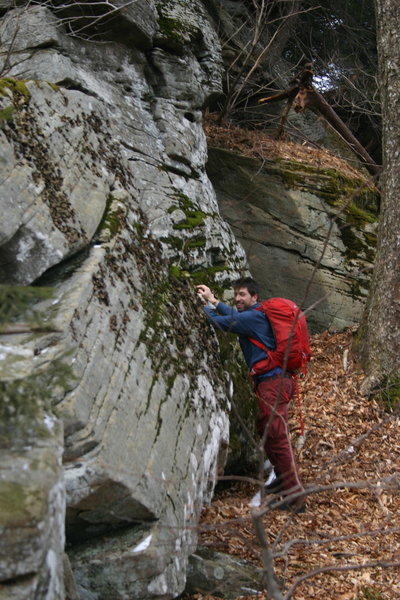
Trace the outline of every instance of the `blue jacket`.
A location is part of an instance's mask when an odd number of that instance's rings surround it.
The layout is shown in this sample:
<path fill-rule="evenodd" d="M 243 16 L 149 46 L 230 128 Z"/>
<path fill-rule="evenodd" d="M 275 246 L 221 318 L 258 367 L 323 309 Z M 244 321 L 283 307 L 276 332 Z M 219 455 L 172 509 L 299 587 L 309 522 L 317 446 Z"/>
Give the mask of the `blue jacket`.
<path fill-rule="evenodd" d="M 262 342 L 268 349 L 275 349 L 275 342 L 271 325 L 265 314 L 257 310 L 259 303 L 256 304 L 243 311 L 239 311 L 221 302 L 220 301 L 215 310 L 205 305 L 204 309 L 208 318 L 215 328 L 219 328 L 224 331 L 238 334 L 240 344 L 244 357 L 249 369 L 257 362 L 266 358 L 266 352 L 248 340 L 248 336 L 256 339 Z M 256 382 L 261 381 L 272 375 L 281 373 L 282 369 L 278 367 L 266 373 L 258 376 L 254 378 Z"/>

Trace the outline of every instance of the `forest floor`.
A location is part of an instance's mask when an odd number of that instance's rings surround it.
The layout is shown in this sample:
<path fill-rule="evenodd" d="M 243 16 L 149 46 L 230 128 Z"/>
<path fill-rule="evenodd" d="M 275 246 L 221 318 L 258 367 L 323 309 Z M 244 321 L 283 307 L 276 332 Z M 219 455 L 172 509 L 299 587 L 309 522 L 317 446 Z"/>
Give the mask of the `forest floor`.
<path fill-rule="evenodd" d="M 313 356 L 308 376 L 300 382 L 305 438 L 299 438 L 299 419 L 295 399 L 292 403 L 290 421 L 292 436 L 304 484 L 309 490 L 341 483 L 337 487 L 307 494 L 307 512 L 293 516 L 278 509 L 266 511 L 263 521 L 266 537 L 274 555 L 274 571 L 285 599 L 302 600 L 398 600 L 400 596 L 400 442 L 399 430 L 400 418 L 398 411 L 383 410 L 381 402 L 360 396 L 359 389 L 364 374 L 351 356 L 352 332 L 324 333 L 312 337 Z M 243 479 L 217 491 L 211 504 L 203 510 L 199 539 L 201 545 L 245 559 L 262 569 L 261 546 L 253 526 L 250 502 L 259 487 Z M 198 594 L 185 596 L 185 600 L 213 600 L 218 594 L 214 596 Z M 241 596 L 242 600 L 267 600 L 267 593 Z"/>

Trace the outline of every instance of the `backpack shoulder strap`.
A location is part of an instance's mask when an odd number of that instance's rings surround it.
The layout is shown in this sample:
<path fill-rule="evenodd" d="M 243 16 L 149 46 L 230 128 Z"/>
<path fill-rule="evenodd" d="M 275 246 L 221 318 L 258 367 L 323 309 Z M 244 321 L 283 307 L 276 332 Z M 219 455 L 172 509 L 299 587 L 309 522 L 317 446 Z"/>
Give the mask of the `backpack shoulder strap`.
<path fill-rule="evenodd" d="M 268 353 L 269 351 L 267 347 L 260 341 L 256 339 L 249 336 L 246 338 L 252 343 L 261 349 Z"/>

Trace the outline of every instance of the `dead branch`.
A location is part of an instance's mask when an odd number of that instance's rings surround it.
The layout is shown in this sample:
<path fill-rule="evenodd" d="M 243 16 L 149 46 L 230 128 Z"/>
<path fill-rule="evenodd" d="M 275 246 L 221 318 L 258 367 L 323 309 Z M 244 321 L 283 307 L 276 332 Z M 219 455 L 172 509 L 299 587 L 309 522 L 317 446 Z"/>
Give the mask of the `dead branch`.
<path fill-rule="evenodd" d="M 339 464 L 345 461 L 350 457 L 353 458 L 355 454 L 355 449 L 363 443 L 368 437 L 385 425 L 394 418 L 392 414 L 385 419 L 377 423 L 372 427 L 365 433 L 358 437 L 354 440 L 344 449 L 338 454 L 330 460 L 328 464 Z"/>
<path fill-rule="evenodd" d="M 274 569 L 273 559 L 273 555 L 267 538 L 262 520 L 262 516 L 259 512 L 253 511 L 252 514 L 252 520 L 256 535 L 262 549 L 262 561 L 264 569 L 263 583 L 266 587 L 271 600 L 284 600 L 284 597 L 278 584 Z"/>
<path fill-rule="evenodd" d="M 230 89 L 220 115 L 220 122 L 224 121 L 231 110 L 238 100 L 246 84 L 265 56 L 273 45 L 276 39 L 287 24 L 289 18 L 314 10 L 314 8 L 310 8 L 302 10 L 296 10 L 293 5 L 289 13 L 274 19 L 269 19 L 269 15 L 271 8 L 271 3 L 261 0 L 261 3 L 255 2 L 254 7 L 256 11 L 254 33 L 251 41 L 246 44 L 246 46 L 235 58 L 228 69 L 228 73 L 233 66 L 243 58 L 239 71 L 234 79 L 229 85 Z M 260 41 L 266 26 L 278 22 L 277 28 L 269 40 L 267 45 L 262 48 L 258 54 L 251 68 L 248 69 L 249 64 L 253 59 L 254 53 Z"/>
<path fill-rule="evenodd" d="M 400 532 L 400 527 L 393 527 L 395 528 L 378 529 L 354 533 L 348 535 L 336 536 L 327 536 L 325 532 L 323 533 L 324 537 L 323 539 L 293 539 L 286 543 L 281 551 L 274 553 L 274 558 L 281 558 L 286 556 L 291 548 L 296 545 L 301 546 L 326 545 L 330 544 L 333 542 L 339 542 L 379 535 L 387 535 Z"/>
<path fill-rule="evenodd" d="M 63 333 L 57 329 L 50 325 L 36 325 L 28 323 L 13 323 L 11 324 L 4 324 L 0 325 L 0 335 L 22 334 L 29 333 Z"/>
<path fill-rule="evenodd" d="M 318 113 L 325 118 L 328 123 L 341 137 L 363 163 L 369 172 L 374 176 L 379 176 L 381 172 L 381 167 L 375 163 L 375 162 L 366 150 L 355 137 L 347 126 L 323 97 L 313 86 L 313 71 L 311 63 L 307 63 L 290 84 L 289 88 L 271 96 L 259 99 L 258 104 L 279 101 L 283 99 L 288 99 L 289 106 L 287 106 L 281 117 L 279 132 L 281 136 L 288 112 L 292 107 L 297 112 L 302 112 L 308 108 Z"/>
<path fill-rule="evenodd" d="M 298 586 L 304 581 L 322 573 L 356 570 L 379 567 L 385 568 L 396 567 L 400 566 L 400 561 L 392 561 L 379 560 L 361 564 L 334 565 L 330 565 L 318 568 L 298 578 L 290 588 L 284 598 L 284 600 L 289 600 Z"/>

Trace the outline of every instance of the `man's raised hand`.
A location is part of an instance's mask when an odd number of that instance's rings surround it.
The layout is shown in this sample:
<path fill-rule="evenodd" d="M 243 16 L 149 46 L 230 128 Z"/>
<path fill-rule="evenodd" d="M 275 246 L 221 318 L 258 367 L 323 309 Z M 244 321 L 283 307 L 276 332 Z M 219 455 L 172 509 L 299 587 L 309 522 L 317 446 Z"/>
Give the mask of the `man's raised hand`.
<path fill-rule="evenodd" d="M 201 284 L 196 286 L 198 295 L 203 302 L 204 303 L 211 302 L 215 307 L 218 303 L 218 300 L 217 300 L 212 292 L 209 287 L 203 284 Z"/>

